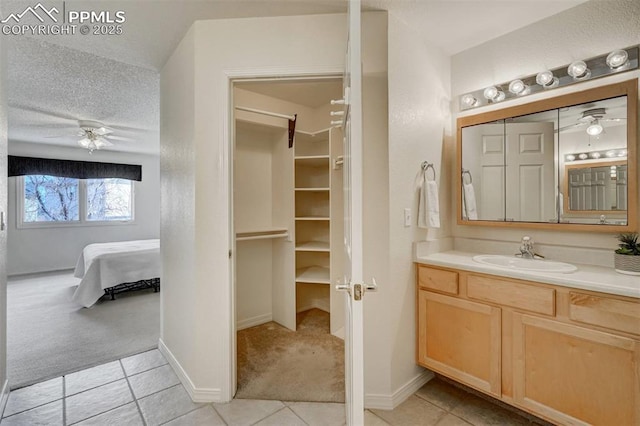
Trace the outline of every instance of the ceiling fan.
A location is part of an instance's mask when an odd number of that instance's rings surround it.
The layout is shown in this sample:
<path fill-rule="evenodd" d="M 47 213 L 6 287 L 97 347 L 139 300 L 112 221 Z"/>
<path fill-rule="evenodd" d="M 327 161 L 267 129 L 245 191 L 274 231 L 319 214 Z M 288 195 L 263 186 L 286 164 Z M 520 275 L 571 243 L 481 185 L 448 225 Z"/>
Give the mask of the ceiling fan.
<path fill-rule="evenodd" d="M 586 133 L 591 136 L 596 136 L 601 134 L 604 130 L 604 129 L 601 123 L 606 122 L 619 122 L 627 119 L 625 118 L 606 118 L 607 111 L 606 108 L 594 108 L 583 111 L 581 117 L 573 124 L 559 128 L 558 132 L 582 126 L 586 126 Z"/>
<path fill-rule="evenodd" d="M 114 144 L 110 140 L 132 141 L 132 139 L 114 135 L 113 136 L 114 130 L 107 127 L 101 122 L 90 120 L 78 120 L 78 125 L 81 130 L 75 134 L 80 138 L 77 143 L 82 147 L 88 149 L 90 154 L 95 150 L 99 150 L 105 147 L 113 146 Z M 64 136 L 48 136 L 48 138 L 58 138 Z"/>

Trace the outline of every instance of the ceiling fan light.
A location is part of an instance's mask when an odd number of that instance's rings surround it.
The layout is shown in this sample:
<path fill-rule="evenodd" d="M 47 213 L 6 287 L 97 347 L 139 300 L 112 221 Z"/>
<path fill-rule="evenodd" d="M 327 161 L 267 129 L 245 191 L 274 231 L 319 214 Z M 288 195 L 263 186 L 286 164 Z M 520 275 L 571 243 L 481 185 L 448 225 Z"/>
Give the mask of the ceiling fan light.
<path fill-rule="evenodd" d="M 575 61 L 571 63 L 567 69 L 567 73 L 577 81 L 584 80 L 590 78 L 591 72 L 587 66 L 586 62 L 579 60 L 581 61 Z"/>
<path fill-rule="evenodd" d="M 606 62 L 610 69 L 614 70 L 618 70 L 623 68 L 629 64 L 628 57 L 628 53 L 624 50 L 617 50 L 610 52 L 606 59 Z"/>
<path fill-rule="evenodd" d="M 587 127 L 586 132 L 591 136 L 595 136 L 600 135 L 603 131 L 604 130 L 602 126 L 602 125 L 599 124 L 597 120 L 596 121 Z"/>

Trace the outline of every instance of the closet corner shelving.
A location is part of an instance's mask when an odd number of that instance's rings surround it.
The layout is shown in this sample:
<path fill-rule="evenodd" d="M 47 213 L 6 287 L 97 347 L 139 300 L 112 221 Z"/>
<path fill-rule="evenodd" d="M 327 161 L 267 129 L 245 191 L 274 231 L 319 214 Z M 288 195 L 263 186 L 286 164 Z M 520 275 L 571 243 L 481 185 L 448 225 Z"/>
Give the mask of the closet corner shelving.
<path fill-rule="evenodd" d="M 330 254 L 331 246 L 330 242 L 331 210 L 330 153 L 329 128 L 315 133 L 297 132 L 296 137 L 294 156 L 295 232 L 296 274 L 296 284 L 331 284 L 330 263 Z"/>

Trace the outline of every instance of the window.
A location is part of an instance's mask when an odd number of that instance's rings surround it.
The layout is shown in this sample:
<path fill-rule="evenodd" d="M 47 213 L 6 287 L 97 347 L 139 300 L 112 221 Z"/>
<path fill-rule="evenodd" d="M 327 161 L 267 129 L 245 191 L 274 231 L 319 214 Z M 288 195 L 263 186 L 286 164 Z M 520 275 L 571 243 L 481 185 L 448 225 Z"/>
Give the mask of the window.
<path fill-rule="evenodd" d="M 132 182 L 124 179 L 111 178 L 107 179 L 90 179 L 86 181 L 87 195 L 87 214 L 86 219 L 89 221 L 130 221 L 132 218 L 132 210 L 131 206 L 132 196 Z"/>
<path fill-rule="evenodd" d="M 79 207 L 78 203 L 79 189 L 79 179 L 64 178 L 42 175 L 30 175 L 24 177 L 24 197 L 23 220 L 25 223 L 42 222 L 66 222 L 79 220 Z"/>
<path fill-rule="evenodd" d="M 19 227 L 82 224 L 105 222 L 131 222 L 133 218 L 133 182 L 129 180 L 116 178 L 96 179 L 89 179 L 85 180 L 44 175 L 29 175 L 18 178 L 18 194 L 22 194 L 18 201 Z"/>

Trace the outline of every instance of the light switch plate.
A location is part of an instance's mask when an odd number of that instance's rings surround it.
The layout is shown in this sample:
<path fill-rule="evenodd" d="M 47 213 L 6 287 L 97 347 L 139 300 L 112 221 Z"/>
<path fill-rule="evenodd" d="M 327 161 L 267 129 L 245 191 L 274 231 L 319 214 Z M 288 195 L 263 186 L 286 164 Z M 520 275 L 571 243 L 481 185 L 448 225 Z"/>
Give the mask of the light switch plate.
<path fill-rule="evenodd" d="M 410 227 L 411 225 L 412 218 L 411 209 L 409 208 L 405 208 L 404 211 L 404 226 L 406 227 Z"/>

